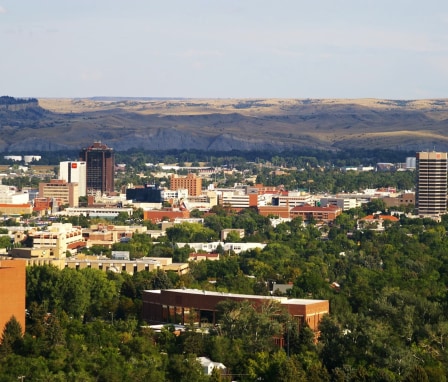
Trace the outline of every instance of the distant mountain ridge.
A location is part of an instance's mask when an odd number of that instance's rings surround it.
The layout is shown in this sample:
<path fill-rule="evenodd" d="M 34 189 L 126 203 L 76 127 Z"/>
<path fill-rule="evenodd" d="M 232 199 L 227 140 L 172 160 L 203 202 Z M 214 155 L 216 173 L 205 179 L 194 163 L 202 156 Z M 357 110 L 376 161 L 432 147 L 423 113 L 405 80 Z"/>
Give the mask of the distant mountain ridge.
<path fill-rule="evenodd" d="M 105 97 L 78 99 L 34 99 L 13 101 L 10 97 L 0 97 L 0 152 L 75 150 L 85 147 L 98 140 L 119 151 L 135 148 L 154 150 L 191 149 L 209 151 L 276 151 L 309 149 L 336 150 L 355 148 L 407 150 L 423 150 L 434 147 L 438 150 L 448 151 L 448 100 L 386 100 L 370 99 L 348 100 L 326 99 L 208 99 Z"/>

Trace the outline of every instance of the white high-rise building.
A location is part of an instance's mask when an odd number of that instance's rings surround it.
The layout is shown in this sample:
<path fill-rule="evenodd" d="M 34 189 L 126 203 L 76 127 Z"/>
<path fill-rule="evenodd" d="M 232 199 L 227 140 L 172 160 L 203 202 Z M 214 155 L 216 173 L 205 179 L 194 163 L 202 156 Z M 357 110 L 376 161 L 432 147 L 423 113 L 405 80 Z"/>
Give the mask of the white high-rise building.
<path fill-rule="evenodd" d="M 87 185 L 86 180 L 86 161 L 63 161 L 65 162 L 60 162 L 59 179 L 64 180 L 69 183 L 78 183 L 78 196 L 86 196 L 86 189 Z"/>

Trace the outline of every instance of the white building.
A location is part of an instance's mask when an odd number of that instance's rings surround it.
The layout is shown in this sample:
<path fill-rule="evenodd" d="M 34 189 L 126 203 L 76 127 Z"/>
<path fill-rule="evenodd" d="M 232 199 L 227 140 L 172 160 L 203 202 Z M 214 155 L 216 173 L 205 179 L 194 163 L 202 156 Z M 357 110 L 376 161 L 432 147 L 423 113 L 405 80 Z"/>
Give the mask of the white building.
<path fill-rule="evenodd" d="M 8 155 L 4 156 L 4 159 L 8 160 L 17 161 L 22 161 L 22 156 L 18 155 Z"/>
<path fill-rule="evenodd" d="M 82 216 L 97 217 L 110 218 L 112 219 L 118 216 L 121 212 L 127 213 L 130 217 L 133 212 L 133 208 L 116 208 L 112 207 L 108 208 L 94 207 L 84 207 L 86 208 L 78 207 L 70 207 L 65 209 L 56 215 L 77 216 Z"/>
<path fill-rule="evenodd" d="M 7 185 L 0 185 L 0 204 L 27 204 L 29 201 L 29 194 L 26 192 L 16 192 L 15 188 Z"/>
<path fill-rule="evenodd" d="M 69 183 L 78 183 L 78 192 L 79 196 L 86 196 L 86 161 L 66 161 L 60 162 L 59 171 L 59 179 L 64 180 Z"/>
<path fill-rule="evenodd" d="M 262 249 L 266 246 L 266 244 L 258 243 L 234 243 L 214 242 L 209 243 L 176 243 L 179 248 L 182 248 L 188 245 L 188 246 L 196 251 L 203 251 L 209 253 L 215 252 L 220 244 L 225 252 L 234 251 L 237 255 L 241 252 L 257 248 Z"/>
<path fill-rule="evenodd" d="M 233 191 L 223 191 L 220 196 L 220 200 L 219 204 L 223 205 L 224 206 L 228 206 L 234 208 L 247 208 L 250 206 L 249 199 L 249 195 L 245 194 L 245 192 L 241 190 L 235 191 L 231 190 Z"/>
<path fill-rule="evenodd" d="M 213 369 L 225 370 L 226 366 L 223 364 L 218 362 L 214 362 L 209 359 L 210 358 L 204 357 L 198 357 L 197 359 L 200 363 L 203 369 L 205 375 L 211 375 L 213 371 Z"/>
<path fill-rule="evenodd" d="M 272 205 L 281 207 L 285 207 L 289 205 L 291 207 L 301 206 L 307 204 L 313 205 L 314 201 L 313 197 L 310 193 L 306 193 L 297 191 L 291 191 L 286 195 L 272 195 Z"/>
<path fill-rule="evenodd" d="M 344 211 L 350 210 L 350 209 L 359 207 L 361 206 L 361 202 L 355 198 L 347 197 L 325 197 L 320 199 L 321 206 L 323 207 L 332 206 L 336 206 L 340 208 Z"/>
<path fill-rule="evenodd" d="M 163 200 L 167 200 L 172 199 L 177 200 L 184 199 L 188 198 L 188 191 L 187 189 L 169 190 L 165 189 L 161 191 L 161 195 Z"/>
<path fill-rule="evenodd" d="M 26 155 L 24 156 L 23 157 L 24 163 L 27 164 L 33 161 L 39 161 L 41 158 L 41 156 L 37 155 Z"/>

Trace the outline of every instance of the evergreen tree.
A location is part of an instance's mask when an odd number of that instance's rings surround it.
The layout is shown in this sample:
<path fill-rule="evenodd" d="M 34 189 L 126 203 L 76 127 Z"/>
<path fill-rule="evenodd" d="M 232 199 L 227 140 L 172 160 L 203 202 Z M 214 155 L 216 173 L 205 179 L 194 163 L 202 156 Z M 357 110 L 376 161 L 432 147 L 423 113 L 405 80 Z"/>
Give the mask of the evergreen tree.
<path fill-rule="evenodd" d="M 10 355 L 8 354 L 17 353 L 21 351 L 23 346 L 23 333 L 21 325 L 14 315 L 6 324 L 2 333 L 0 345 L 0 355 L 4 357 Z"/>

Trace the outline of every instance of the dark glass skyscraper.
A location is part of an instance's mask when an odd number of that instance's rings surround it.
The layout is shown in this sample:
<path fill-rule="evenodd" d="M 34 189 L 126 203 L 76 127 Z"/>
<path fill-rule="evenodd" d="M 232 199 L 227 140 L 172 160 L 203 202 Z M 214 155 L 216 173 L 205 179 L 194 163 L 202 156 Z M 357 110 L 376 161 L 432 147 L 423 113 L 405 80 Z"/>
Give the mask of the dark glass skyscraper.
<path fill-rule="evenodd" d="M 80 160 L 86 161 L 86 180 L 87 194 L 91 194 L 100 190 L 101 194 L 114 192 L 114 169 L 115 165 L 114 160 L 114 151 L 106 145 L 100 142 L 96 142 L 91 146 L 80 151 Z"/>

